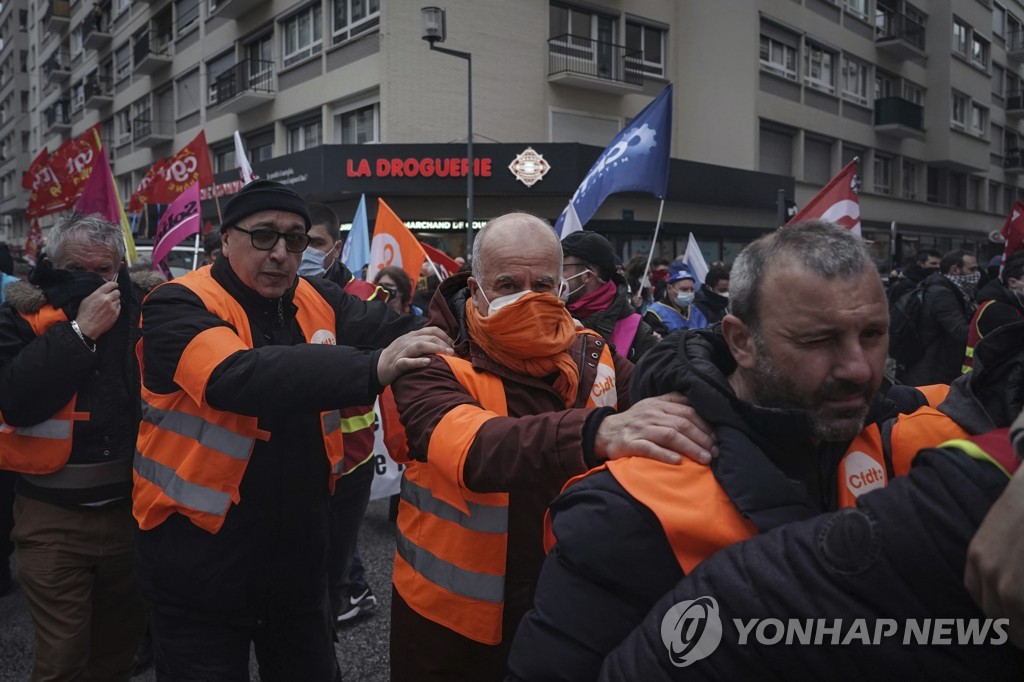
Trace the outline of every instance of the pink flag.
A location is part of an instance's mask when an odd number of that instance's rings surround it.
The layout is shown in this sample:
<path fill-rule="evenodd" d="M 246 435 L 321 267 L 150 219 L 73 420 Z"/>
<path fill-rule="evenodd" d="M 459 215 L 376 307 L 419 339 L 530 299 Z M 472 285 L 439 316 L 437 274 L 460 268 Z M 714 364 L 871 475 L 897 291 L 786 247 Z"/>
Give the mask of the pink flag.
<path fill-rule="evenodd" d="M 86 214 L 98 214 L 116 225 L 121 224 L 120 208 L 108 159 L 104 152 L 96 155 L 92 171 L 85 183 L 76 205 L 77 210 Z"/>
<path fill-rule="evenodd" d="M 785 225 L 791 225 L 804 221 L 818 219 L 837 224 L 860 236 L 861 232 L 860 213 L 857 191 L 857 178 L 856 174 L 858 159 L 854 158 Z"/>
<path fill-rule="evenodd" d="M 176 198 L 169 205 L 159 221 L 154 241 L 153 260 L 154 266 L 158 266 L 166 257 L 172 248 L 188 237 L 199 233 L 201 228 L 200 213 L 200 192 L 198 182 L 193 182 Z"/>

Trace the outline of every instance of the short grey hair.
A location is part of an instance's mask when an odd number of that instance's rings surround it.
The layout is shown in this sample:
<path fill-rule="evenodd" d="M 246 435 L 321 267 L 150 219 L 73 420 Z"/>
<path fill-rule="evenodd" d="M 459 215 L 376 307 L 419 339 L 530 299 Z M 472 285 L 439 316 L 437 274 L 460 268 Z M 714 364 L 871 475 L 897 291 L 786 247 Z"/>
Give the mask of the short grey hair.
<path fill-rule="evenodd" d="M 117 257 L 118 264 L 125 258 L 125 243 L 121 227 L 107 220 L 98 214 L 85 214 L 75 211 L 62 216 L 50 230 L 47 241 L 47 251 L 52 262 L 56 264 L 61 261 L 66 242 L 77 242 L 109 248 Z"/>
<path fill-rule="evenodd" d="M 841 226 L 823 220 L 810 220 L 780 229 L 755 241 L 743 249 L 732 266 L 729 291 L 731 313 L 742 320 L 756 334 L 760 327 L 760 298 L 766 276 L 771 267 L 801 266 L 809 272 L 827 280 L 852 277 L 860 274 L 868 266 L 874 267 L 865 241 Z"/>
<path fill-rule="evenodd" d="M 562 251 L 561 244 L 549 222 L 532 214 L 516 211 L 490 219 L 475 237 L 472 249 L 471 274 L 478 282 L 482 282 L 484 275 L 481 255 L 486 237 L 492 227 L 498 222 L 514 217 L 518 219 L 533 223 L 539 226 L 543 226 L 551 230 L 554 237 L 559 246 L 559 257 L 560 265 L 564 257 Z"/>

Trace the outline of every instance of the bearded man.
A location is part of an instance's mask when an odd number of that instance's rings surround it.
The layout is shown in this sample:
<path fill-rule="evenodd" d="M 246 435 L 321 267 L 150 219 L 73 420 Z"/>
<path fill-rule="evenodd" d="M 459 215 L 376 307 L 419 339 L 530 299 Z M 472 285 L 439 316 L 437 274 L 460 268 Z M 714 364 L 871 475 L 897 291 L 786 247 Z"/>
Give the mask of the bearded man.
<path fill-rule="evenodd" d="M 963 428 L 928 405 L 926 396 L 945 395 L 946 387 L 921 390 L 886 385 L 883 374 L 888 338 L 887 302 L 876 270 L 862 241 L 839 226 L 815 221 L 779 230 L 747 246 L 733 265 L 730 286 L 732 313 L 717 327 L 674 333 L 643 357 L 633 381 L 634 399 L 675 389 L 687 397 L 700 416 L 713 426 L 720 454 L 708 468 L 686 460 L 676 467 L 637 458 L 611 462 L 577 480 L 551 505 L 547 555 L 532 610 L 521 623 L 509 660 L 511 679 L 596 679 L 604 656 L 625 638 L 660 597 L 715 552 L 769 530 L 831 510 L 855 506 L 859 495 L 885 486 L 892 476 L 905 474 L 919 449 L 966 436 Z"/>

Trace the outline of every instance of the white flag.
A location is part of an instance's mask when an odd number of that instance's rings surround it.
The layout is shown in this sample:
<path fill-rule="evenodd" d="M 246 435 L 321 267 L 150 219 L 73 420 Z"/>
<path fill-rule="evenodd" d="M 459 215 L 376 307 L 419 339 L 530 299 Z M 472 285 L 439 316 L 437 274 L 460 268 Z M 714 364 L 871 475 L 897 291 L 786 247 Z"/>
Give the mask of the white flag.
<path fill-rule="evenodd" d="M 239 132 L 236 130 L 234 134 L 236 161 L 240 174 L 241 180 L 245 186 L 257 178 L 254 174 L 244 148 Z"/>

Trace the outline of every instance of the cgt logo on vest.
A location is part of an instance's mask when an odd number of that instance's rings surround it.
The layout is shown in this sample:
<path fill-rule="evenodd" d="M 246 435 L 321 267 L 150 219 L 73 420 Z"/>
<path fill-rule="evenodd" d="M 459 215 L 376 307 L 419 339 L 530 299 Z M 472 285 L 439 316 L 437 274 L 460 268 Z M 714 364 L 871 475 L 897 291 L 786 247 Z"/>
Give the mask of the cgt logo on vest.
<path fill-rule="evenodd" d="M 663 618 L 661 625 L 662 640 L 668 651 L 671 663 L 677 667 L 686 667 L 697 661 L 705 658 L 715 651 L 722 639 L 722 625 L 717 602 L 713 597 L 706 596 L 692 600 L 680 602 L 672 606 Z"/>
<path fill-rule="evenodd" d="M 851 494 L 856 497 L 873 490 L 884 488 L 887 483 L 885 468 L 878 462 L 867 454 L 861 451 L 854 451 L 846 456 L 842 461 L 843 473 L 843 478 Z"/>
<path fill-rule="evenodd" d="M 332 331 L 325 329 L 318 329 L 312 336 L 310 343 L 317 345 L 336 345 L 336 337 Z"/>

